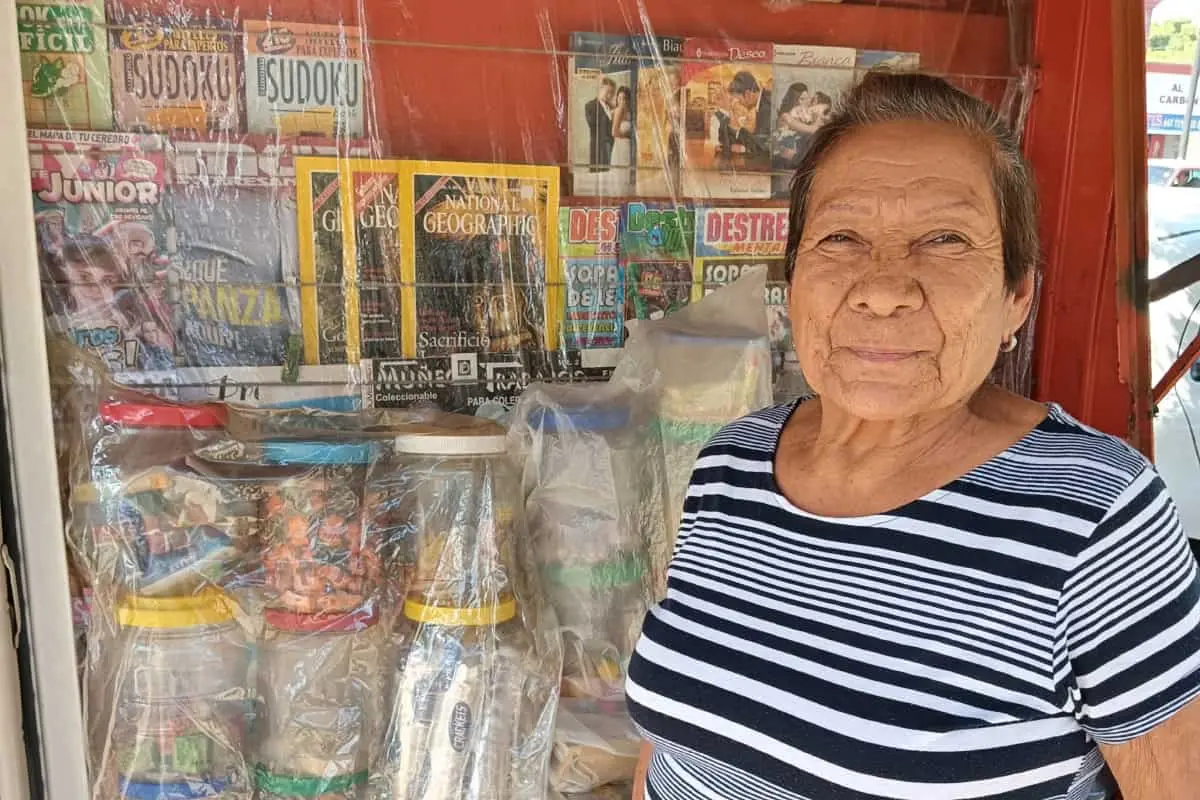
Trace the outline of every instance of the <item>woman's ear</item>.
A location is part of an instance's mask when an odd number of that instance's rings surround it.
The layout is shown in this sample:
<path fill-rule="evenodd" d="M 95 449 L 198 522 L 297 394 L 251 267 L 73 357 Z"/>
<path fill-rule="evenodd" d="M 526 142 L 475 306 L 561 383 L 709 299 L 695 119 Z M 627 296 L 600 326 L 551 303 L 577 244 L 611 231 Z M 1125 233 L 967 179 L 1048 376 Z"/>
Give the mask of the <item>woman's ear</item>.
<path fill-rule="evenodd" d="M 1010 330 L 1015 331 L 1025 324 L 1030 314 L 1035 296 L 1037 284 L 1037 277 L 1036 270 L 1030 268 L 1010 294 L 1009 299 L 1011 304 L 1010 311 Z"/>

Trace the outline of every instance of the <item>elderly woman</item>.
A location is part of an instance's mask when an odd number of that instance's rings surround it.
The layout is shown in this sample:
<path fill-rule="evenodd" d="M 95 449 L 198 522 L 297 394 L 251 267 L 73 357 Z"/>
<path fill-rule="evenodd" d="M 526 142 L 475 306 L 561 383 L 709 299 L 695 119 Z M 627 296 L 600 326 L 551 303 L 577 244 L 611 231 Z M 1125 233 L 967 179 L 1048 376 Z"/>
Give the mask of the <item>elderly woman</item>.
<path fill-rule="evenodd" d="M 793 181 L 789 259 L 794 346 L 817 399 L 764 410 L 727 427 L 701 452 L 689 490 L 665 599 L 649 614 L 629 672 L 628 705 L 646 740 L 637 790 L 653 800 L 1079 799 L 1104 796 L 1097 783 L 1107 763 L 1127 800 L 1193 800 L 1200 796 L 1200 582 L 1172 501 L 1150 463 L 1119 440 L 1087 428 L 1058 406 L 1033 403 L 987 382 L 999 354 L 1013 351 L 1033 300 L 1037 253 L 1035 189 L 1015 138 L 988 106 L 931 76 L 870 75 L 815 138 Z"/>

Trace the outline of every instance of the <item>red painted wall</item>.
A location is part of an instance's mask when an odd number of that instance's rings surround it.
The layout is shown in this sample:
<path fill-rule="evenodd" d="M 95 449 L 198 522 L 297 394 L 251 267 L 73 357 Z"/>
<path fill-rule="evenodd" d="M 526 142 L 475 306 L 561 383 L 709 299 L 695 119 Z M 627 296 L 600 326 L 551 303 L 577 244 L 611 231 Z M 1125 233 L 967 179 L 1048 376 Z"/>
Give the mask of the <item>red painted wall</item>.
<path fill-rule="evenodd" d="M 146 7 L 252 18 L 267 16 L 305 21 L 365 23 L 371 46 L 373 88 L 377 103 L 377 132 L 388 155 L 561 164 L 565 159 L 565 55 L 561 54 L 571 30 L 641 31 L 647 27 L 660 34 L 709 36 L 920 51 L 925 68 L 952 75 L 959 84 L 998 102 L 1013 74 L 1007 18 L 990 14 L 809 2 L 772 12 L 769 0 L 363 0 L 245 0 L 237 10 L 226 0 L 145 0 Z M 1118 344 L 1117 286 L 1120 279 L 1112 236 L 1114 191 L 1112 5 L 1102 0 L 1042 0 L 1034 4 L 1033 63 L 1039 64 L 1038 84 L 1026 131 L 1026 147 L 1042 188 L 1045 279 L 1034 364 L 1035 396 L 1060 401 L 1069 411 L 1105 430 L 1128 437 L 1133 430 L 1130 369 L 1123 369 Z M 1125 345 L 1125 364 L 1143 357 Z"/>
<path fill-rule="evenodd" d="M 1003 95 L 1005 80 L 984 77 L 1011 75 L 1006 19 L 999 16 L 905 8 L 807 3 L 772 12 L 771 3 L 746 0 L 557 0 L 367 0 L 359 4 L 343 0 L 244 0 L 235 12 L 240 19 L 265 17 L 327 23 L 364 21 L 369 38 L 379 134 L 389 155 L 559 164 L 565 161 L 565 54 L 569 33 L 577 30 L 654 32 L 669 35 L 719 35 L 734 39 L 822 44 L 919 51 L 928 69 L 960 74 L 959 82 L 998 101 Z M 218 0 L 144 0 L 137 8 L 234 17 L 234 3 Z"/>
<path fill-rule="evenodd" d="M 1138 232 L 1137 200 L 1129 194 L 1133 180 L 1144 182 L 1144 78 L 1129 71 L 1144 70 L 1144 57 L 1114 54 L 1114 18 L 1122 3 L 1087 0 L 1044 0 L 1037 4 L 1033 46 L 1041 77 L 1026 131 L 1026 148 L 1040 183 L 1042 206 L 1042 234 L 1046 259 L 1034 365 L 1035 397 L 1058 401 L 1070 412 L 1097 428 L 1126 438 L 1148 453 L 1152 447 L 1152 421 L 1149 414 L 1148 339 L 1144 311 L 1133 299 L 1132 282 L 1145 253 L 1144 231 Z M 1117 166 L 1135 175 L 1124 175 L 1118 202 Z M 1119 98 L 1114 91 L 1119 82 L 1126 89 Z M 1135 22 L 1130 35 L 1142 35 Z M 1118 69 L 1131 73 L 1118 81 Z M 1118 125 L 1132 126 L 1133 136 Z"/>

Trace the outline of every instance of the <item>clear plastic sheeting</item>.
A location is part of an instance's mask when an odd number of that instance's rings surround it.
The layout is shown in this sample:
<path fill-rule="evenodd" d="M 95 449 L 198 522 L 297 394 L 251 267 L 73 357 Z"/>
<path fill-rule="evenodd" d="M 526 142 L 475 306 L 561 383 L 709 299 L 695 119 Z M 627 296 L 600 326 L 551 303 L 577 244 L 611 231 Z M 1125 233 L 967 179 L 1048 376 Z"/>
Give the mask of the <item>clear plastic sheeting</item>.
<path fill-rule="evenodd" d="M 225 796 L 250 799 L 253 795 L 248 760 L 248 732 L 254 709 L 251 670 L 251 642 L 229 596 L 214 587 L 191 594 L 164 598 L 126 597 L 108 611 L 110 616 L 92 629 L 89 674 L 89 733 L 95 759 L 93 797 Z"/>
<path fill-rule="evenodd" d="M 318 796 L 354 798 L 360 795 L 381 755 L 380 733 L 388 719 L 380 698 L 388 684 L 391 646 L 387 630 L 377 609 L 337 614 L 309 614 L 271 609 L 265 612 L 258 648 L 258 683 L 261 717 L 256 726 L 254 781 L 258 798 L 269 799 Z"/>
<path fill-rule="evenodd" d="M 546 594 L 557 615 L 564 654 L 560 710 L 556 726 L 551 786 L 556 790 L 577 792 L 631 779 L 639 745 L 624 707 L 624 676 L 652 596 L 649 554 L 639 509 L 643 489 L 657 484 L 643 480 L 645 444 L 653 429 L 646 395 L 635 394 L 614 383 L 592 386 L 533 384 L 517 406 L 510 428 L 511 449 L 523 466 L 523 487 L 534 552 Z"/>
<path fill-rule="evenodd" d="M 606 380 L 627 338 L 625 323 L 670 314 L 755 266 L 767 268 L 774 374 L 781 399 L 804 391 L 787 328 L 783 258 L 790 173 L 842 94 L 870 69 L 930 70 L 991 101 L 1019 128 L 1030 96 L 1026 49 L 1024 3 L 948 0 L 860 3 L 755 2 L 748 5 L 641 0 L 585 5 L 557 0 L 521 0 L 495 8 L 476 0 L 446 6 L 354 0 L 274 6 L 270 0 L 21 0 L 18 4 L 35 209 L 48 326 L 100 356 L 119 379 L 174 399 L 348 408 L 429 405 L 504 421 L 528 383 Z M 1028 388 L 1030 351 L 1023 347 L 997 377 L 1022 391 Z"/>
<path fill-rule="evenodd" d="M 92 593 L 83 672 L 94 797 L 369 798 L 494 798 L 542 800 L 546 789 L 562 667 L 561 645 L 526 525 L 520 475 L 509 457 L 505 430 L 486 420 L 428 410 L 401 413 L 242 409 L 219 404 L 183 405 L 120 389 L 103 381 L 73 394 L 74 408 L 93 414 L 65 451 L 85 461 L 68 472 L 88 477 L 75 494 L 68 540 Z M 96 360 L 77 349 L 71 374 L 84 377 Z"/>
<path fill-rule="evenodd" d="M 572 793 L 602 793 L 620 791 L 633 777 L 640 752 L 641 740 L 628 715 L 603 702 L 578 698 L 564 698 L 560 704 L 556 727 L 550 785 L 552 790 Z"/>
<path fill-rule="evenodd" d="M 1019 128 L 1031 95 L 1026 3 L 1013 0 L 749 0 L 537 0 L 428 2 L 357 0 L 16 0 L 39 263 L 82 669 L 94 798 L 222 797 L 423 800 L 628 797 L 637 740 L 623 711 L 622 680 L 647 602 L 660 598 L 695 456 L 722 424 L 759 407 L 810 392 L 793 350 L 784 260 L 791 172 L 843 93 L 871 69 L 931 71 L 990 101 Z M 995 371 L 997 381 L 1028 392 L 1033 325 Z"/>
<path fill-rule="evenodd" d="M 725 424 L 772 403 L 771 358 L 763 299 L 765 271 L 755 270 L 671 316 L 629 325 L 630 337 L 611 382 L 646 398 L 653 412 L 653 435 L 642 438 L 643 458 L 653 478 L 661 480 L 661 498 L 656 490 L 642 492 L 654 599 L 665 597 L 666 571 L 682 516 L 686 491 L 699 452 Z"/>

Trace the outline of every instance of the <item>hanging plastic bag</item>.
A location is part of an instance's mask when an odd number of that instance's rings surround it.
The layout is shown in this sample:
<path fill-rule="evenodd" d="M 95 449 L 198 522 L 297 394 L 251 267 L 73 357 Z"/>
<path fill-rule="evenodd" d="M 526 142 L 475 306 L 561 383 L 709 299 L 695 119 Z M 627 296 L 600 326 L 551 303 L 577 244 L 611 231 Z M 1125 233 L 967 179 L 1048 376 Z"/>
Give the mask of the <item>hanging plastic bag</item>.
<path fill-rule="evenodd" d="M 658 434 L 645 440 L 643 459 L 648 464 L 657 462 L 658 470 L 649 467 L 641 502 L 649 541 L 652 580 L 656 599 L 665 594 L 666 571 L 683 511 L 684 497 L 699 450 L 727 423 L 772 403 L 772 366 L 764 303 L 765 271 L 754 270 L 675 313 L 658 320 L 637 320 L 627 323 L 630 336 L 612 377 L 613 383 L 650 398 Z"/>
<path fill-rule="evenodd" d="M 640 458 L 649 421 L 644 397 L 610 384 L 586 386 L 535 384 L 527 389 L 515 409 L 509 435 L 512 451 L 522 463 L 522 484 L 537 570 L 559 621 L 564 654 L 561 704 L 556 726 L 551 786 L 557 790 L 576 792 L 631 778 L 636 760 L 636 739 L 625 708 L 623 687 L 627 666 L 649 604 L 651 588 L 646 540 L 639 520 Z M 631 734 L 633 741 L 633 761 L 629 756 Z"/>

